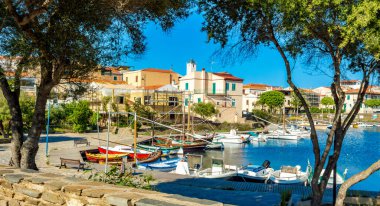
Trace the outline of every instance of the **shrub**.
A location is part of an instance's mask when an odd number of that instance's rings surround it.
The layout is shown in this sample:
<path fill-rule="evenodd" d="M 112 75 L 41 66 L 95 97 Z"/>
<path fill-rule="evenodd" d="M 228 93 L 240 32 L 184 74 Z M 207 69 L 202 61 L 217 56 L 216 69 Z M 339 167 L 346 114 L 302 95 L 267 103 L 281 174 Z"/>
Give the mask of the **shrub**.
<path fill-rule="evenodd" d="M 87 128 L 90 124 L 90 119 L 93 113 L 89 106 L 89 102 L 85 101 L 80 101 L 78 102 L 73 102 L 65 106 L 73 111 L 72 112 L 67 118 L 68 121 L 73 124 L 73 131 L 83 133 L 81 132 L 85 132 Z"/>
<path fill-rule="evenodd" d="M 153 176 L 149 174 L 147 174 L 133 175 L 132 170 L 132 168 L 126 170 L 126 171 L 122 172 L 118 167 L 114 166 L 112 166 L 108 172 L 97 172 L 91 175 L 90 175 L 89 179 L 92 180 L 96 181 L 103 182 L 110 184 L 125 186 L 144 189 L 151 190 L 153 189 L 150 183 L 150 182 L 154 180 Z"/>

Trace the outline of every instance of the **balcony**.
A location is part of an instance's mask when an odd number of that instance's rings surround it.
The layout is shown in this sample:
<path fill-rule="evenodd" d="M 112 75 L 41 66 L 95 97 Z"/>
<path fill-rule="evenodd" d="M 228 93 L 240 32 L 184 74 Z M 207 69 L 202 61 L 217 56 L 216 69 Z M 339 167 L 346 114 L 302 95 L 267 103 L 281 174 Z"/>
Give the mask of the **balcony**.
<path fill-rule="evenodd" d="M 207 95 L 210 96 L 214 96 L 212 95 L 219 96 L 226 96 L 228 92 L 229 91 L 223 90 L 209 90 L 208 92 L 207 90 Z"/>

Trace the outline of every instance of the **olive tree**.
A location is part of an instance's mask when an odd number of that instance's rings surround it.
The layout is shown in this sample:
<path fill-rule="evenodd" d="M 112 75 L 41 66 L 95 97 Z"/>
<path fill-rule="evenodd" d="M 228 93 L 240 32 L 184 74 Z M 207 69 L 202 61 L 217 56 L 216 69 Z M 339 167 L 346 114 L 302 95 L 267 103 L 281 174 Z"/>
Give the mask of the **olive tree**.
<path fill-rule="evenodd" d="M 203 30 L 207 32 L 209 39 L 221 44 L 229 58 L 238 57 L 251 57 L 261 45 L 270 46 L 278 52 L 283 60 L 287 77 L 287 82 L 301 102 L 309 122 L 311 130 L 311 139 L 313 147 L 314 161 L 314 171 L 311 184 L 313 194 L 312 199 L 312 205 L 321 205 L 324 192 L 331 174 L 338 161 L 343 141 L 347 131 L 358 112 L 369 84 L 369 79 L 374 72 L 379 69 L 379 62 L 374 52 L 380 51 L 367 48 L 367 42 L 357 37 L 361 36 L 360 32 L 347 32 L 349 18 L 355 7 L 361 1 L 347 0 L 330 1 L 326 0 L 315 1 L 293 0 L 264 1 L 256 0 L 235 1 L 221 0 L 200 0 L 199 7 L 205 19 Z M 324 145 L 321 147 L 311 113 L 310 108 L 300 90 L 293 81 L 293 65 L 298 57 L 320 57 L 330 60 L 330 73 L 332 77 L 330 87 L 334 101 L 335 111 L 331 129 Z M 342 113 L 345 99 L 345 93 L 341 85 L 341 76 L 345 69 L 362 74 L 362 78 L 357 100 L 352 109 L 345 118 Z M 326 170 L 322 175 L 322 169 Z"/>
<path fill-rule="evenodd" d="M 12 159 L 16 167 L 32 169 L 37 169 L 35 159 L 38 149 L 38 144 L 44 122 L 46 102 L 53 87 L 61 83 L 69 83 L 85 77 L 100 64 L 105 64 L 113 62 L 123 55 L 140 54 L 144 51 L 146 47 L 143 29 L 147 22 L 153 22 L 159 24 L 165 31 L 172 27 L 176 20 L 187 16 L 189 2 L 181 0 L 143 1 L 137 0 L 99 0 L 95 1 L 87 0 L 0 0 L 0 54 L 8 56 L 16 56 L 21 57 L 16 63 L 14 83 L 11 87 L 6 76 L 6 68 L 0 67 L 0 87 L 10 109 L 12 117 L 11 126 L 13 139 L 12 148 Z M 22 130 L 23 126 L 22 113 L 19 102 L 20 90 L 20 82 L 23 72 L 32 73 L 38 77 L 38 82 L 31 126 L 25 139 Z"/>

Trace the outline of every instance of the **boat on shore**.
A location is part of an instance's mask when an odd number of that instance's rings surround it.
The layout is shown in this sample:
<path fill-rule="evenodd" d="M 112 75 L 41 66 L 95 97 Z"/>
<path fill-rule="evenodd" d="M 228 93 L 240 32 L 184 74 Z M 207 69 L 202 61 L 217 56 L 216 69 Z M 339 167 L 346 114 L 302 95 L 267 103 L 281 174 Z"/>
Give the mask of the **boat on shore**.
<path fill-rule="evenodd" d="M 138 162 L 138 164 L 137 164 L 139 169 L 148 170 L 152 170 L 164 172 L 169 172 L 175 170 L 180 159 L 175 159 L 173 160 L 169 160 L 157 162 L 149 163 L 144 163 Z"/>
<path fill-rule="evenodd" d="M 134 150 L 132 147 L 128 146 L 117 145 L 117 146 L 108 148 L 108 154 L 112 154 L 127 155 L 131 158 L 133 159 L 134 157 Z M 146 159 L 153 153 L 145 150 L 137 149 L 136 152 L 136 158 L 139 159 Z M 105 154 L 107 153 L 107 147 L 101 146 L 99 146 L 98 149 L 100 153 Z"/>
<path fill-rule="evenodd" d="M 142 144 L 138 144 L 137 147 L 140 149 L 146 150 L 147 151 L 154 152 L 158 150 L 161 150 L 163 155 L 173 155 L 177 154 L 180 147 L 174 147 L 156 146 L 146 145 Z"/>
<path fill-rule="evenodd" d="M 88 161 L 96 163 L 103 162 L 105 162 L 107 158 L 106 154 L 96 153 L 91 153 L 86 151 L 85 154 Z M 112 162 L 115 161 L 121 161 L 123 157 L 127 156 L 126 155 L 120 154 L 108 154 L 108 161 Z"/>
<path fill-rule="evenodd" d="M 156 146 L 163 147 L 179 147 L 183 149 L 183 152 L 190 152 L 196 150 L 201 150 L 205 149 L 208 144 L 208 142 L 204 141 L 199 141 L 195 142 L 183 140 L 173 140 L 169 138 L 155 138 L 156 142 L 154 142 L 155 147 Z"/>

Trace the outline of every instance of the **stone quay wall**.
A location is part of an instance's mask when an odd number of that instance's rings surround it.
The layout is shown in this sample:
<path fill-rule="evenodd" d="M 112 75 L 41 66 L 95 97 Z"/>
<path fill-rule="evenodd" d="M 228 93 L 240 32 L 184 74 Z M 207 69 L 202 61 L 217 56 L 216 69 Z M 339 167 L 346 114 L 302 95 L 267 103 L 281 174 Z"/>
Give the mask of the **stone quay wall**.
<path fill-rule="evenodd" d="M 98 205 L 113 206 L 144 206 L 163 205 L 167 206 L 184 205 L 189 205 L 193 206 L 202 205 L 208 205 L 215 206 L 224 204 L 208 200 L 203 200 L 158 192 L 108 184 L 71 177 L 50 173 L 43 173 L 30 170 L 22 170 L 0 165 L 0 206 L 30 206 L 34 205 L 43 206 L 56 206 L 60 205 L 75 206 L 93 206 Z"/>

